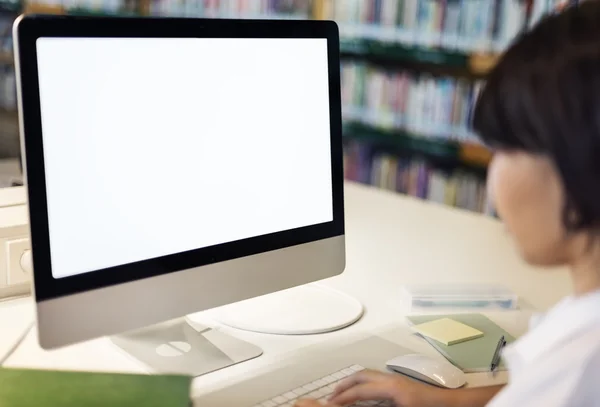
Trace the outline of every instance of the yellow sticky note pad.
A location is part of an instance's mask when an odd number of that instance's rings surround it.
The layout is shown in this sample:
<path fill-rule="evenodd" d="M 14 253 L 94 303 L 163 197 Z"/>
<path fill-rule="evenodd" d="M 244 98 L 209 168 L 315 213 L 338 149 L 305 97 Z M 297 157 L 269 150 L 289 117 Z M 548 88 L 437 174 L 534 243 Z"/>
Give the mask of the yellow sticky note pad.
<path fill-rule="evenodd" d="M 432 321 L 414 326 L 413 329 L 422 335 L 428 337 L 444 344 L 448 346 L 474 339 L 480 338 L 484 335 L 483 332 L 464 324 L 448 318 L 444 318 Z"/>

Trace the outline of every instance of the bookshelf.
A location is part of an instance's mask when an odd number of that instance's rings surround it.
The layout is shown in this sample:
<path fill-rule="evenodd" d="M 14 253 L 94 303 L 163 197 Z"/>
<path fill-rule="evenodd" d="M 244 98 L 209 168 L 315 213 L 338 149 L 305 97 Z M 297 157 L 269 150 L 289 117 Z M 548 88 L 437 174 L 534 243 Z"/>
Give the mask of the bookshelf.
<path fill-rule="evenodd" d="M 449 205 L 490 214 L 491 209 L 485 196 L 485 173 L 492 154 L 468 129 L 474 104 L 487 74 L 497 61 L 499 56 L 515 37 L 532 26 L 545 15 L 580 2 L 576 0 L 470 0 L 466 1 L 410 0 L 347 0 L 343 1 L 321 0 L 314 3 L 314 18 L 335 20 L 340 28 L 343 114 L 346 151 L 345 162 L 347 178 Z"/>
<path fill-rule="evenodd" d="M 16 110 L 16 80 L 14 72 L 14 66 L 12 48 L 12 22 L 21 10 L 22 6 L 21 2 L 3 1 L 0 4 L 0 159 L 16 157 L 19 153 L 18 124 Z"/>
<path fill-rule="evenodd" d="M 18 131 L 18 120 L 16 104 L 16 85 L 14 67 L 14 59 L 12 45 L 12 25 L 16 17 L 21 13 L 36 14 L 90 14 L 113 15 L 139 15 L 146 0 L 94 0 L 84 1 L 78 0 L 60 1 L 52 0 L 47 2 L 39 1 L 20 1 L 16 2 L 0 1 L 0 159 L 20 157 L 20 147 Z"/>
<path fill-rule="evenodd" d="M 341 65 L 346 178 L 445 204 L 483 213 L 491 213 L 485 194 L 485 173 L 492 154 L 468 129 L 473 104 L 487 74 L 511 40 L 545 15 L 577 2 L 573 0 L 36 0 L 24 3 L 0 2 L 0 31 L 4 34 L 0 49 L 0 138 L 14 140 L 17 147 L 0 152 L 0 156 L 18 153 L 18 136 L 5 134 L 16 129 L 12 43 L 9 27 L 17 13 L 120 15 L 179 17 L 280 19 L 330 19 L 339 23 L 341 39 Z"/>
<path fill-rule="evenodd" d="M 340 52 L 343 57 L 359 57 L 366 60 L 372 60 L 392 63 L 397 62 L 414 63 L 428 65 L 430 69 L 435 67 L 456 68 L 455 71 L 477 77 L 484 77 L 495 64 L 499 55 L 495 53 L 476 53 L 470 54 L 453 50 L 429 48 L 400 43 L 384 42 L 371 39 L 341 39 Z"/>
<path fill-rule="evenodd" d="M 389 150 L 396 150 L 410 152 L 436 161 L 456 164 L 458 162 L 462 163 L 461 167 L 484 176 L 492 152 L 479 146 L 445 140 L 434 140 L 416 135 L 400 130 L 390 130 L 380 129 L 357 122 L 346 122 L 343 127 L 344 131 L 343 135 L 345 140 L 356 140 L 388 147 Z"/>
<path fill-rule="evenodd" d="M 485 175 L 492 153 L 468 130 L 473 106 L 487 74 L 512 36 L 516 36 L 524 23 L 522 15 L 526 15 L 526 2 L 494 0 L 473 0 L 469 2 L 446 2 L 431 0 L 396 0 L 335 2 L 330 0 L 323 0 L 314 6 L 322 8 L 314 13 L 315 17 L 335 20 L 340 28 L 342 65 L 341 69 L 346 171 L 347 178 L 444 204 L 478 212 L 492 214 L 486 196 Z M 520 15 L 519 20 L 509 19 L 515 15 Z"/>
<path fill-rule="evenodd" d="M 149 14 L 153 16 L 221 18 L 278 19 L 308 19 L 312 18 L 314 11 L 312 0 L 206 0 L 202 1 L 194 0 L 151 0 L 149 8 Z"/>
<path fill-rule="evenodd" d="M 438 162 L 434 165 L 425 157 L 418 153 L 414 154 L 404 149 L 398 151 L 380 145 L 376 143 L 362 143 L 359 138 L 346 144 L 344 162 L 346 178 L 355 181 L 394 191 L 438 203 L 461 208 L 481 213 L 492 213 L 487 200 L 485 183 L 481 182 L 480 175 L 472 171 L 453 168 L 451 164 L 445 165 Z"/>

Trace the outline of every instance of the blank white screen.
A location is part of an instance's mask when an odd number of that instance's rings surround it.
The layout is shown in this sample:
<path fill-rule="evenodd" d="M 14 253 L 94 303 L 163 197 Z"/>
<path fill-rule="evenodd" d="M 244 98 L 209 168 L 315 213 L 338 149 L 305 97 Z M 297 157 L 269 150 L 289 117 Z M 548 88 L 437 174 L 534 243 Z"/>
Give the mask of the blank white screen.
<path fill-rule="evenodd" d="M 41 38 L 37 40 L 38 67 L 52 267 L 53 277 L 60 278 L 123 264 L 333 220 L 327 53 L 327 39 L 217 39 Z"/>

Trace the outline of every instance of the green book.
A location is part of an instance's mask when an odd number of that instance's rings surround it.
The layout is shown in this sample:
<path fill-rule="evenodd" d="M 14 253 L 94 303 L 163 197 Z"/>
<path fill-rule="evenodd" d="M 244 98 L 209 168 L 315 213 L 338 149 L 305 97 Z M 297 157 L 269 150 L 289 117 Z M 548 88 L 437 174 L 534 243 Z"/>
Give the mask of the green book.
<path fill-rule="evenodd" d="M 189 407 L 191 403 L 190 395 L 192 378 L 187 376 L 171 375 L 139 375 L 133 374 L 80 372 L 0 368 L 0 406 L 7 407 L 128 407 L 136 406 L 151 407 Z"/>
<path fill-rule="evenodd" d="M 451 345 L 446 345 L 431 338 L 423 337 L 426 340 L 449 361 L 466 373 L 480 372 L 489 371 L 492 359 L 500 338 L 504 336 L 506 343 L 509 344 L 515 341 L 515 338 L 488 318 L 480 314 L 456 314 L 452 315 L 429 315 L 409 316 L 407 318 L 412 325 L 416 325 L 441 319 L 446 318 L 454 320 L 469 326 L 484 333 L 482 337 Z M 497 370 L 505 370 L 506 368 L 502 360 Z"/>

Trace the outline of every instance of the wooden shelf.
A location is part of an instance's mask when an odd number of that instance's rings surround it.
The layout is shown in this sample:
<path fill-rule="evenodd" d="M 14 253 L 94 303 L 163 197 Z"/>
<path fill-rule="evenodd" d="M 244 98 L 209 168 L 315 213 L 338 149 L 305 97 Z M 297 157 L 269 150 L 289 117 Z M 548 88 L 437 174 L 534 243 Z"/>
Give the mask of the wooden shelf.
<path fill-rule="evenodd" d="M 367 58 L 377 58 L 392 61 L 408 61 L 428 64 L 449 66 L 456 67 L 464 67 L 468 66 L 468 55 L 456 52 L 451 52 L 440 49 L 431 49 L 400 44 L 401 43 L 386 43 L 374 40 L 358 40 L 343 40 L 340 45 L 340 50 L 343 55 L 348 55 L 359 56 Z"/>
<path fill-rule="evenodd" d="M 472 143 L 461 143 L 459 150 L 459 157 L 460 161 L 470 163 L 474 165 L 487 167 L 492 159 L 492 152 L 485 146 Z"/>
<path fill-rule="evenodd" d="M 65 11 L 68 15 L 81 16 L 106 17 L 136 17 L 140 15 L 138 12 L 116 11 L 95 10 L 86 8 L 71 8 Z"/>
<path fill-rule="evenodd" d="M 475 73 L 482 74 L 486 74 L 490 72 L 494 67 L 497 63 L 500 57 L 498 54 L 473 54 L 470 58 L 469 63 L 471 71 Z"/>
<path fill-rule="evenodd" d="M 400 43 L 388 43 L 375 40 L 365 39 L 355 39 L 351 40 L 342 40 L 340 44 L 340 51 L 342 56 L 358 57 L 360 58 L 382 60 L 392 62 L 404 61 L 443 67 L 464 69 L 475 75 L 484 76 L 495 64 L 498 57 L 492 54 L 472 54 L 440 48 L 430 48 L 418 46 L 405 45 Z"/>
<path fill-rule="evenodd" d="M 57 14 L 59 15 L 66 14 L 66 11 L 64 7 L 59 5 L 52 5 L 32 3 L 27 3 L 24 9 L 24 13 L 29 14 Z"/>
<path fill-rule="evenodd" d="M 14 57 L 12 52 L 0 52 L 0 65 L 10 65 L 14 63 Z"/>
<path fill-rule="evenodd" d="M 354 122 L 349 122 L 344 125 L 343 133 L 344 137 L 354 139 L 383 144 L 409 152 L 413 152 L 420 153 L 426 156 L 440 158 L 450 161 L 461 163 L 473 168 L 485 170 L 491 159 L 492 153 L 487 147 L 475 143 L 463 142 L 447 139 L 425 137 L 402 130 L 398 129 L 394 130 L 386 130 L 373 127 L 362 123 Z"/>

